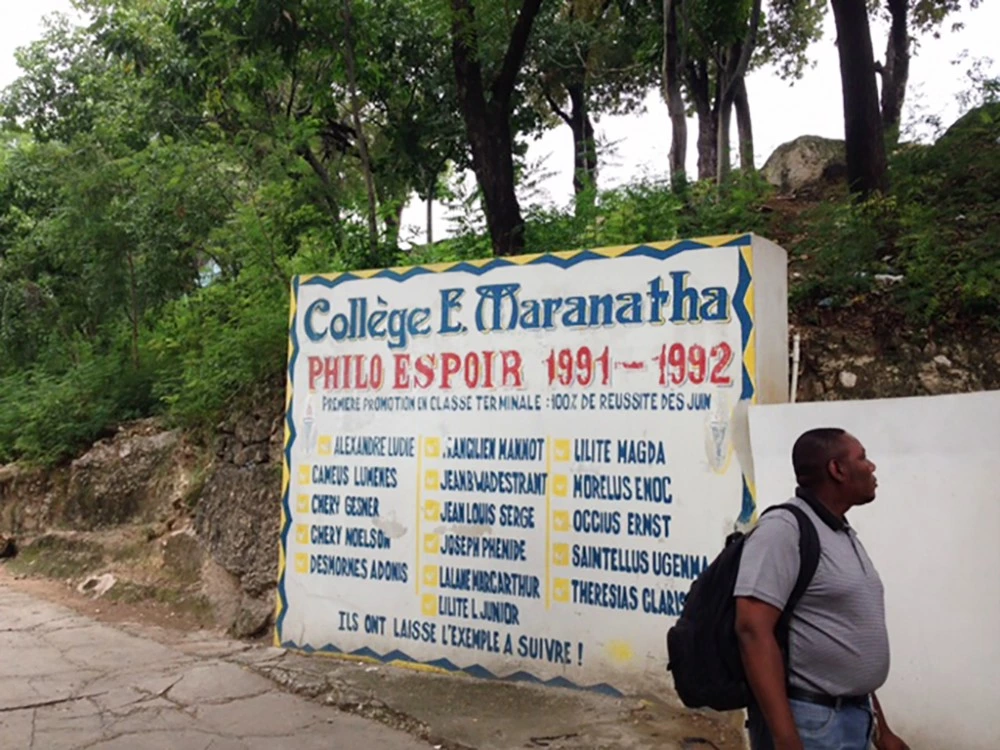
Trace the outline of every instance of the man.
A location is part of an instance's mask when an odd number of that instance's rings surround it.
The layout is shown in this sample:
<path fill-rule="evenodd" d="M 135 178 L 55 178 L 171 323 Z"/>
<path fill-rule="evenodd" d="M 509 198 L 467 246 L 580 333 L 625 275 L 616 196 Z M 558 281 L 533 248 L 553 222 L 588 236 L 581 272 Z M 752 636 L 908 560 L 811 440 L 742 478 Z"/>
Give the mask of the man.
<path fill-rule="evenodd" d="M 867 750 L 873 738 L 877 750 L 908 750 L 908 746 L 889 729 L 874 693 L 888 677 L 889 653 L 882 581 L 845 515 L 851 508 L 873 502 L 876 492 L 875 468 L 858 439 L 838 428 L 821 428 L 804 432 L 793 446 L 792 461 L 798 487 L 790 502 L 803 509 L 815 525 L 822 550 L 816 572 L 790 619 L 787 669 L 774 629 L 799 573 L 799 526 L 791 512 L 780 509 L 762 516 L 754 532 L 746 539 L 734 594 L 736 598 L 736 628 L 744 667 L 753 697 L 747 716 L 752 750 Z"/>

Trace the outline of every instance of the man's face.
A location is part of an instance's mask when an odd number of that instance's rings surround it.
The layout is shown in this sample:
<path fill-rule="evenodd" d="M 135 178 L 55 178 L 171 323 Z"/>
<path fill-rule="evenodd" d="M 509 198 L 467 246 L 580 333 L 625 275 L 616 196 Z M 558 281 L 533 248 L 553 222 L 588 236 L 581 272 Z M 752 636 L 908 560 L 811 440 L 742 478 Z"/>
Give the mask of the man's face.
<path fill-rule="evenodd" d="M 877 481 L 875 475 L 876 465 L 868 459 L 864 446 L 856 438 L 849 434 L 845 434 L 842 439 L 844 452 L 841 458 L 836 459 L 836 464 L 839 471 L 840 485 L 844 493 L 853 505 L 862 505 L 872 502 L 876 495 Z"/>

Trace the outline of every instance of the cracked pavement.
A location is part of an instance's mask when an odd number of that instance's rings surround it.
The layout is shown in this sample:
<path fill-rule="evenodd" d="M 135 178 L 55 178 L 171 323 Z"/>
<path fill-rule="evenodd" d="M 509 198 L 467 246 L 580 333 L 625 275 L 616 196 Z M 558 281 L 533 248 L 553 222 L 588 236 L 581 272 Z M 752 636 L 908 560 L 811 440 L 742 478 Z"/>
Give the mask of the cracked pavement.
<path fill-rule="evenodd" d="M 64 608 L 0 584 L 0 745 L 6 750 L 250 750 L 293 746 L 298 750 L 369 747 L 391 750 L 414 750 L 431 746 L 405 733 L 282 690 L 271 681 L 230 658 L 249 647 L 205 632 L 167 643 L 89 620 Z"/>

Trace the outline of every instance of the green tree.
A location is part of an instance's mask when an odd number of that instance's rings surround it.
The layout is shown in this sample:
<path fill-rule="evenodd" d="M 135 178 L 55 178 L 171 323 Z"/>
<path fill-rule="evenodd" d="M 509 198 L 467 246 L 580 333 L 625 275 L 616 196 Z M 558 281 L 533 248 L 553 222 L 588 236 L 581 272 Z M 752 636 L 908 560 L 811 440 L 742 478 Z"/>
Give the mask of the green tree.
<path fill-rule="evenodd" d="M 650 44 L 649 24 L 656 21 L 650 18 L 649 6 L 618 0 L 563 0 L 548 7 L 552 9 L 539 23 L 537 34 L 541 39 L 534 47 L 527 78 L 529 87 L 536 89 L 550 111 L 571 129 L 574 156 L 573 187 L 578 199 L 584 194 L 593 197 L 597 182 L 598 156 L 593 121 L 595 115 L 635 112 L 640 106 L 642 98 L 656 80 L 656 69 L 651 63 L 656 44 Z"/>
<path fill-rule="evenodd" d="M 723 5 L 705 0 L 656 0 L 662 10 L 660 14 L 661 89 L 670 114 L 673 137 L 670 161 L 672 174 L 682 174 L 686 158 L 687 136 L 686 115 L 690 109 L 697 115 L 698 178 L 722 181 L 728 176 L 730 160 L 729 149 L 732 112 L 736 111 L 741 168 L 748 171 L 754 169 L 752 120 L 745 80 L 748 70 L 774 64 L 782 77 L 793 78 L 801 74 L 809 45 L 820 36 L 825 0 L 772 0 L 765 6 L 757 0 L 728 0 Z"/>
<path fill-rule="evenodd" d="M 451 46 L 459 104 L 472 154 L 472 163 L 483 198 L 487 223 L 496 255 L 512 255 L 522 253 L 525 244 L 524 223 L 515 190 L 514 149 L 511 116 L 514 95 L 533 26 L 543 0 L 524 0 L 512 23 L 502 22 L 503 40 L 499 46 L 503 53 L 492 59 L 484 53 L 499 36 L 496 13 L 492 17 L 493 23 L 485 23 L 481 6 L 474 5 L 473 0 L 451 0 Z M 494 33 L 484 33 L 485 28 Z"/>
<path fill-rule="evenodd" d="M 915 37 L 926 34 L 938 35 L 938 29 L 948 16 L 952 15 L 963 8 L 974 9 L 980 5 L 980 0 L 969 0 L 965 3 L 960 0 L 886 0 L 880 9 L 890 24 L 884 62 L 877 62 L 875 68 L 882 81 L 880 104 L 884 131 L 893 143 L 898 139 L 900 122 L 909 75 L 910 62 Z"/>
<path fill-rule="evenodd" d="M 874 59 L 868 13 L 864 0 L 831 0 L 837 31 L 845 125 L 845 137 L 848 187 L 855 194 L 866 196 L 877 191 L 884 191 L 887 186 L 887 163 L 882 119 L 880 111 Z"/>

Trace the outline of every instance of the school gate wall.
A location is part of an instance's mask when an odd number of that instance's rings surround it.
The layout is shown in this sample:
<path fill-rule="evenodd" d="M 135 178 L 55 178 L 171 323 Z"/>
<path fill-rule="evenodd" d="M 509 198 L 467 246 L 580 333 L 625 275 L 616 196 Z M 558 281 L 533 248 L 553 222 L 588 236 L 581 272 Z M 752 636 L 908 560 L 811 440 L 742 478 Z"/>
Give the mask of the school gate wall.
<path fill-rule="evenodd" d="M 670 693 L 664 636 L 681 608 L 693 577 L 717 554 L 733 526 L 750 522 L 755 507 L 744 469 L 749 460 L 746 418 L 749 403 L 785 400 L 788 380 L 787 254 L 764 238 L 747 234 L 425 266 L 299 277 L 293 280 L 281 541 L 275 642 L 284 647 L 503 679 L 534 681 L 608 691 Z"/>

